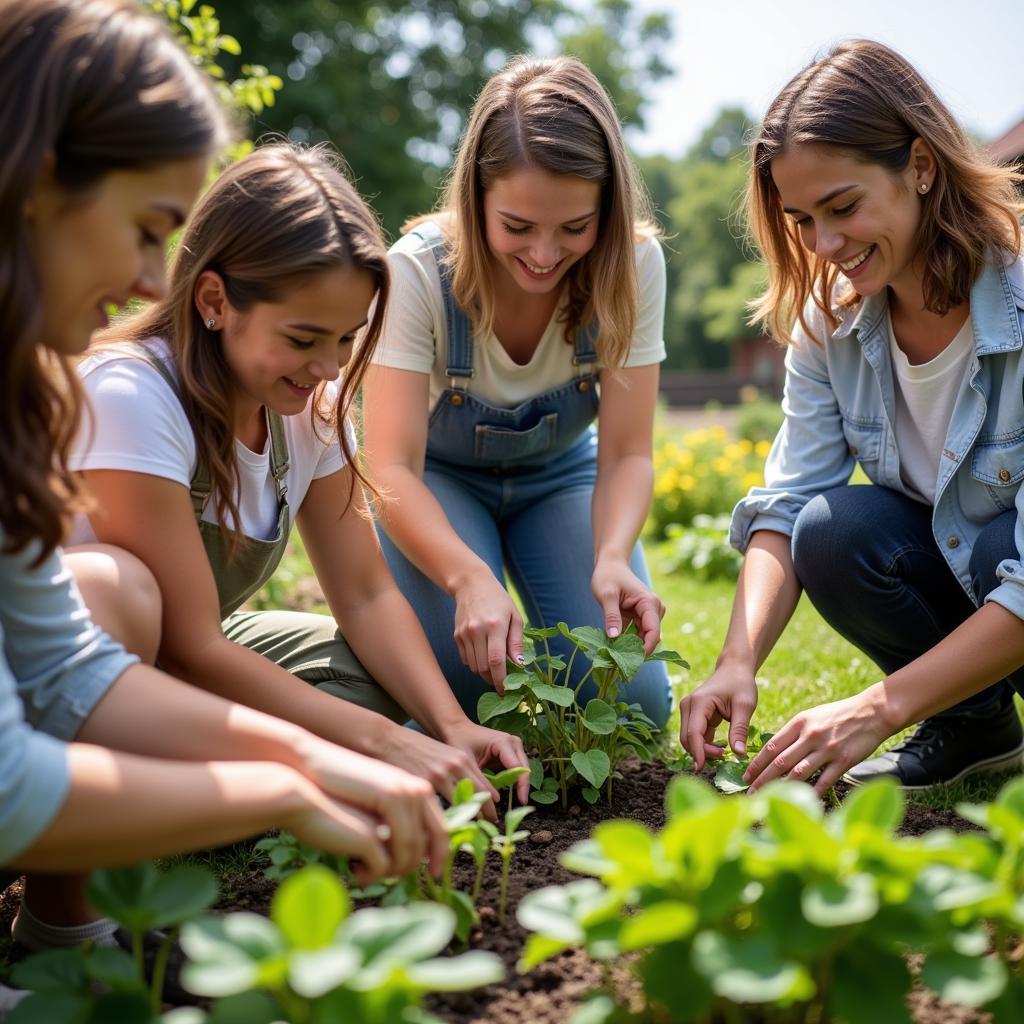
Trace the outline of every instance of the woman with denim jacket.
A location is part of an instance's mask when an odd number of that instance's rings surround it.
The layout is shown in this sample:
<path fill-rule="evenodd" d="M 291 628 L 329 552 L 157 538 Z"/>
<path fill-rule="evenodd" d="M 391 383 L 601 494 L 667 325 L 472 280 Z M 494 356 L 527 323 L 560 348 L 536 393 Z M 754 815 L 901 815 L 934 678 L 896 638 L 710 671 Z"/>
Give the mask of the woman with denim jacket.
<path fill-rule="evenodd" d="M 476 714 L 478 698 L 493 686 L 501 693 L 507 659 L 522 659 L 522 617 L 504 585 L 506 571 L 533 625 L 602 625 L 611 637 L 635 621 L 649 653 L 659 640 L 663 605 L 651 589 L 637 539 L 647 513 L 652 483 L 652 423 L 663 343 L 665 281 L 663 257 L 610 100 L 590 70 L 574 59 L 538 60 L 522 56 L 489 80 L 474 106 L 440 212 L 414 220 L 390 254 L 393 284 L 382 340 L 367 378 L 364 407 L 367 455 L 377 480 L 391 496 L 381 506 L 382 543 L 397 582 L 417 612 L 443 670 L 467 713 Z M 628 696 L 660 727 L 671 709 L 665 665 L 651 662 L 630 682 Z M 566 655 L 568 642 L 556 636 L 551 647 Z"/>
<path fill-rule="evenodd" d="M 767 460 L 765 487 L 753 489 L 734 511 L 730 540 L 746 553 L 726 641 L 711 678 L 681 702 L 681 740 L 699 767 L 724 749 L 713 741 L 716 726 L 726 720 L 732 749 L 741 754 L 758 694 L 754 675 L 781 634 L 803 589 L 828 624 L 876 661 L 885 678 L 853 697 L 805 710 L 786 723 L 754 758 L 745 774 L 753 791 L 773 778 L 812 779 L 821 793 L 842 777 L 855 785 L 886 775 L 911 790 L 1019 765 L 1024 742 L 1012 693 L 1024 690 L 1024 390 L 1024 269 L 1015 174 L 984 159 L 923 79 L 902 57 L 876 42 L 844 42 L 793 79 L 772 103 L 754 142 L 748 209 L 752 230 L 769 267 L 769 284 L 755 311 L 778 339 L 789 343 L 783 425 Z M 917 730 L 890 751 L 870 757 L 883 740 L 917 722 Z M 875 486 L 847 484 L 857 462 Z"/>

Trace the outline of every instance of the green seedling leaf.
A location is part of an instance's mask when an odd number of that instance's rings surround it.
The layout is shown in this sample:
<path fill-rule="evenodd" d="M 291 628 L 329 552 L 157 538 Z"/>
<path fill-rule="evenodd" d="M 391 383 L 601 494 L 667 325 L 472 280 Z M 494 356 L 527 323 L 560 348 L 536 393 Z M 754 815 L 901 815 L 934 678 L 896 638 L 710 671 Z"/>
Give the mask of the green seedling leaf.
<path fill-rule="evenodd" d="M 34 954 L 14 965 L 11 971 L 11 982 L 17 988 L 40 993 L 81 993 L 86 984 L 86 966 L 84 953 L 79 949 L 53 949 Z"/>
<path fill-rule="evenodd" d="M 100 870 L 93 872 L 89 880 L 88 893 L 90 902 L 100 913 L 112 918 L 120 924 L 132 931 L 141 931 L 154 926 L 155 915 L 148 905 L 148 899 L 160 874 L 153 864 L 145 863 L 114 870 Z"/>
<path fill-rule="evenodd" d="M 7 1024 L 40 1024 L 44 1022 L 58 1024 L 84 1024 L 88 1019 L 93 1002 L 92 995 L 64 992 L 37 992 L 24 999 L 12 1010 L 7 1020 Z"/>
<path fill-rule="evenodd" d="M 500 715 L 516 710 L 522 700 L 522 696 L 518 691 L 506 693 L 502 696 L 494 692 L 484 693 L 479 699 L 477 709 L 478 721 L 482 724 Z"/>
<path fill-rule="evenodd" d="M 560 623 L 559 626 L 542 628 L 529 626 L 524 628 L 524 636 L 529 639 L 535 641 L 548 639 L 559 634 L 564 623 Z"/>
<path fill-rule="evenodd" d="M 531 788 L 538 789 L 542 787 L 544 780 L 544 767 L 542 762 L 538 759 L 530 757 L 529 762 L 530 780 Z"/>
<path fill-rule="evenodd" d="M 513 832 L 518 828 L 526 816 L 534 810 L 531 806 L 527 805 L 509 810 L 506 814 L 504 820 L 504 825 L 506 834 Z"/>
<path fill-rule="evenodd" d="M 597 750 L 590 750 L 585 752 L 577 751 L 573 752 L 570 759 L 571 763 L 578 773 L 595 788 L 599 788 L 608 778 L 611 768 L 610 761 L 607 754 L 603 751 Z"/>
<path fill-rule="evenodd" d="M 530 800 L 536 803 L 547 805 L 555 803 L 558 799 L 557 793 L 541 791 L 531 791 L 530 796 Z"/>
<path fill-rule="evenodd" d="M 969 957 L 950 951 L 937 951 L 928 955 L 921 972 L 922 981 L 943 1000 L 973 1007 L 980 1007 L 1000 996 L 1006 986 L 1008 978 L 1006 968 L 1000 960 L 994 957 Z"/>
<path fill-rule="evenodd" d="M 844 834 L 849 835 L 854 826 L 863 824 L 876 828 L 891 835 L 903 820 L 905 800 L 895 780 L 881 779 L 870 784 L 854 789 L 837 812 L 829 818 L 841 824 Z"/>
<path fill-rule="evenodd" d="M 300 950 L 316 950 L 330 945 L 339 927 L 351 911 L 351 903 L 345 887 L 333 872 L 321 865 L 311 865 L 284 881 L 274 895 L 271 906 L 271 919 L 279 927 L 290 947 Z"/>
<path fill-rule="evenodd" d="M 880 952 L 864 942 L 842 952 L 836 962 L 828 992 L 820 994 L 827 996 L 827 1004 L 832 1013 L 827 1015 L 827 1019 L 840 1019 L 846 1024 L 878 1024 L 882 1021 L 904 1021 L 908 1019 L 906 998 L 911 986 L 911 978 L 903 957 L 898 954 Z"/>
<path fill-rule="evenodd" d="M 524 928 L 565 944 L 581 944 L 586 937 L 585 924 L 595 912 L 601 912 L 610 906 L 608 894 L 600 882 L 593 879 L 583 879 L 560 886 L 548 886 L 526 894 L 519 902 L 516 912 L 517 919 Z"/>
<path fill-rule="evenodd" d="M 280 1010 L 272 998 L 266 993 L 252 991 L 218 1000 L 210 1017 L 206 1019 L 206 1024 L 284 1024 L 284 1019 Z M 176 1024 L 169 1021 L 168 1024 Z"/>
<path fill-rule="evenodd" d="M 879 907 L 879 896 L 874 878 L 868 874 L 858 874 L 842 880 L 828 880 L 812 883 L 805 887 L 801 900 L 802 913 L 808 922 L 821 928 L 835 928 L 868 921 L 877 914 Z"/>
<path fill-rule="evenodd" d="M 349 981 L 361 967 L 361 959 L 358 952 L 350 946 L 335 945 L 314 950 L 293 952 L 288 961 L 288 981 L 293 991 L 308 999 L 316 999 Z"/>
<path fill-rule="evenodd" d="M 582 717 L 582 721 L 585 727 L 591 732 L 598 735 L 608 735 L 614 732 L 618 722 L 618 717 L 615 710 L 603 700 L 595 698 L 590 700 L 587 704 Z"/>
<path fill-rule="evenodd" d="M 693 944 L 692 960 L 696 969 L 707 981 L 715 994 L 738 1003 L 754 1003 L 791 1002 L 809 998 L 815 993 L 814 982 L 804 966 L 783 957 L 770 941 L 761 937 L 742 938 L 706 931 L 697 935 Z"/>
<path fill-rule="evenodd" d="M 658 661 L 671 663 L 687 669 L 691 666 L 683 659 L 679 653 L 673 650 L 665 648 L 659 645 L 652 654 L 648 656 L 648 661 Z"/>
<path fill-rule="evenodd" d="M 535 683 L 530 689 L 537 699 L 566 708 L 573 706 L 576 700 L 574 691 L 567 686 L 558 685 L 554 686 L 543 683 Z"/>
<path fill-rule="evenodd" d="M 1024 822 L 1024 778 L 1016 778 L 1005 784 L 1000 791 L 996 799 L 995 803 L 1012 811 Z"/>
<path fill-rule="evenodd" d="M 444 816 L 448 833 L 453 833 L 465 827 L 477 817 L 483 805 L 489 798 L 488 794 L 474 791 L 470 798 L 454 804 L 444 810 Z"/>
<path fill-rule="evenodd" d="M 654 945 L 660 945 L 689 936 L 697 926 L 698 920 L 697 910 L 692 904 L 674 900 L 666 900 L 645 908 L 623 924 L 620 936 L 621 947 L 624 951 L 637 950 Z"/>
<path fill-rule="evenodd" d="M 601 878 L 605 878 L 616 869 L 616 864 L 604 854 L 599 844 L 594 839 L 587 839 L 576 843 L 558 857 L 559 863 L 567 869 L 578 874 L 589 875 Z"/>
<path fill-rule="evenodd" d="M 728 761 L 720 765 L 714 777 L 714 785 L 723 793 L 732 794 L 746 791 L 750 786 L 741 778 L 749 762 L 745 761 L 740 762 Z"/>
<path fill-rule="evenodd" d="M 139 991 L 146 992 L 146 987 L 131 956 L 125 951 L 116 947 L 97 947 L 88 954 L 86 960 L 86 969 L 90 979 L 100 982 L 112 989 L 120 991 Z"/>
<path fill-rule="evenodd" d="M 286 946 L 284 937 L 275 924 L 261 916 L 249 913 L 234 913 L 221 917 L 209 917 L 183 925 L 179 941 L 189 960 L 182 972 L 182 985 L 193 994 L 214 997 L 234 995 L 255 987 L 262 983 L 281 983 L 286 973 Z"/>
<path fill-rule="evenodd" d="M 596 804 L 600 798 L 600 791 L 590 786 L 586 786 L 581 788 L 581 794 L 586 802 L 590 804 Z"/>
<path fill-rule="evenodd" d="M 428 960 L 410 967 L 406 975 L 420 990 L 441 992 L 464 991 L 488 984 L 493 984 L 503 980 L 505 973 L 501 959 L 495 954 L 482 951 L 471 951 L 454 957 Z"/>
<path fill-rule="evenodd" d="M 521 690 L 524 687 L 532 687 L 537 681 L 537 676 L 531 672 L 525 671 L 518 670 L 507 673 L 503 683 L 504 690 L 508 693 Z"/>
<path fill-rule="evenodd" d="M 484 773 L 492 785 L 499 790 L 510 788 L 523 775 L 529 773 L 532 769 L 522 766 L 516 766 L 494 774 L 487 772 Z"/>
<path fill-rule="evenodd" d="M 626 633 L 608 642 L 605 650 L 607 654 L 622 675 L 624 681 L 630 681 L 643 665 L 645 660 L 643 643 L 639 636 L 632 633 Z"/>
<path fill-rule="evenodd" d="M 159 875 L 147 897 L 147 904 L 153 916 L 152 928 L 164 928 L 174 926 L 196 917 L 210 907 L 218 897 L 219 887 L 216 879 L 209 870 L 195 865 L 179 865 Z"/>
<path fill-rule="evenodd" d="M 670 781 L 665 794 L 666 811 L 669 818 L 684 817 L 694 812 L 702 811 L 720 801 L 713 789 L 703 780 L 688 776 L 678 776 Z"/>
<path fill-rule="evenodd" d="M 569 630 L 565 623 L 559 623 L 558 628 L 562 635 L 569 639 L 580 649 L 590 654 L 594 654 L 607 646 L 609 639 L 603 630 L 590 626 L 582 626 Z"/>

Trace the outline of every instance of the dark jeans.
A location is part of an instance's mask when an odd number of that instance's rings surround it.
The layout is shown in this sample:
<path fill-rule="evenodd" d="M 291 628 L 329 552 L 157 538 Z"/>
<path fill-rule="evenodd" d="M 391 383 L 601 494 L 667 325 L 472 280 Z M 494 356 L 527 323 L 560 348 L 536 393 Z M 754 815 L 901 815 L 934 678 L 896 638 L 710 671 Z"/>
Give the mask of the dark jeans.
<path fill-rule="evenodd" d="M 967 595 L 945 561 L 932 535 L 931 508 L 881 486 L 855 485 L 832 489 L 812 499 L 799 514 L 791 541 L 796 574 L 814 606 L 831 627 L 871 658 L 888 675 L 930 650 L 969 617 L 998 584 L 995 571 L 1002 559 L 1019 557 L 1013 538 L 1017 512 L 1009 511 L 994 518 L 979 535 L 968 566 L 976 605 Z M 945 715 L 1010 706 L 1014 689 L 1024 694 L 1024 668 L 947 710 Z"/>

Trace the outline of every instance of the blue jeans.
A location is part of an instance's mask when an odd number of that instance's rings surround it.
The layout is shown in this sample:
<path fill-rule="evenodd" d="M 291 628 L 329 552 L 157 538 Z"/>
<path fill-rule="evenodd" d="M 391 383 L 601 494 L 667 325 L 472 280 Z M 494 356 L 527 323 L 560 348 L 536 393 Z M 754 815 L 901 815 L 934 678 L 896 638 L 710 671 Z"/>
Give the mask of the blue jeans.
<path fill-rule="evenodd" d="M 564 621 L 571 627 L 586 625 L 603 627 L 603 614 L 590 589 L 593 548 L 591 501 L 596 474 L 593 442 L 587 437 L 543 468 L 511 473 L 466 469 L 428 459 L 423 479 L 463 542 L 485 562 L 499 581 L 507 575 L 519 594 L 528 623 L 541 627 Z M 378 530 L 386 559 L 399 587 L 416 612 L 442 669 L 463 709 L 475 721 L 478 698 L 492 689 L 483 679 L 463 665 L 454 639 L 455 601 L 420 572 L 396 548 L 382 531 Z M 665 663 L 650 662 L 620 692 L 620 699 L 637 704 L 661 728 L 666 723 L 671 707 L 671 692 Z M 632 551 L 631 568 L 640 579 L 650 582 L 639 542 Z M 553 653 L 569 654 L 572 646 L 560 636 L 549 641 Z M 584 700 L 596 696 L 596 688 L 588 683 L 580 694 Z M 584 672 L 582 657 L 574 664 L 574 684 Z"/>
<path fill-rule="evenodd" d="M 791 543 L 796 574 L 814 606 L 831 627 L 866 654 L 888 675 L 930 650 L 967 619 L 998 584 L 995 569 L 1004 558 L 1017 557 L 1014 535 L 1016 511 L 997 515 L 979 535 L 969 562 L 974 601 L 962 588 L 937 547 L 931 528 L 932 508 L 882 486 L 854 485 L 830 489 L 807 503 L 797 519 Z M 1024 668 L 942 713 L 951 714 L 1010 706 L 1014 689 L 1024 693 Z"/>

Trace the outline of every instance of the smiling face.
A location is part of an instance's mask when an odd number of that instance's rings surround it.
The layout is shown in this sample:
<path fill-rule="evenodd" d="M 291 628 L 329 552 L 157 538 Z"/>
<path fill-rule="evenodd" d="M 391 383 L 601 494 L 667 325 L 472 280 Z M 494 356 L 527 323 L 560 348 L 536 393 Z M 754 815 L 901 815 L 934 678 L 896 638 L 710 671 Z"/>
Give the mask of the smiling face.
<path fill-rule="evenodd" d="M 152 169 L 111 172 L 81 195 L 71 195 L 54 181 L 49 169 L 32 194 L 26 213 L 34 262 L 40 277 L 41 300 L 44 317 L 41 341 L 56 351 L 69 355 L 85 351 L 93 332 L 108 325 L 107 307 L 111 304 L 122 306 L 131 298 L 158 299 L 165 294 L 165 254 L 167 237 L 182 224 L 205 177 L 207 162 L 205 157 L 167 163 Z"/>
<path fill-rule="evenodd" d="M 223 284 L 217 275 L 209 270 L 200 275 L 196 289 L 197 308 L 204 319 L 213 318 L 218 325 L 225 358 L 234 377 L 237 421 L 244 424 L 265 406 L 283 415 L 296 415 L 305 409 L 317 385 L 337 378 L 341 367 L 350 360 L 357 330 L 365 324 L 376 289 L 372 275 L 356 266 L 320 271 L 286 292 L 279 302 L 257 303 L 245 313 L 234 310 L 223 297 Z"/>
<path fill-rule="evenodd" d="M 598 237 L 601 190 L 599 183 L 571 175 L 559 175 L 534 167 L 514 171 L 497 179 L 484 193 L 483 202 L 486 241 L 498 271 L 513 285 L 527 293 L 546 294 L 556 289 L 571 266 L 585 256 L 595 245 Z"/>
<path fill-rule="evenodd" d="M 922 184 L 930 188 L 934 178 L 934 159 L 919 138 L 914 144 L 906 170 L 895 173 L 878 164 L 861 162 L 844 152 L 814 144 L 792 145 L 771 161 L 771 172 L 784 210 L 795 222 L 802 245 L 821 259 L 836 264 L 861 296 L 873 295 L 890 286 L 898 293 L 920 294 L 920 283 L 915 272 L 917 257 L 915 242 L 921 218 Z"/>

